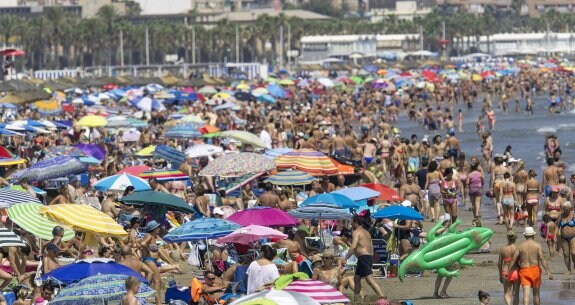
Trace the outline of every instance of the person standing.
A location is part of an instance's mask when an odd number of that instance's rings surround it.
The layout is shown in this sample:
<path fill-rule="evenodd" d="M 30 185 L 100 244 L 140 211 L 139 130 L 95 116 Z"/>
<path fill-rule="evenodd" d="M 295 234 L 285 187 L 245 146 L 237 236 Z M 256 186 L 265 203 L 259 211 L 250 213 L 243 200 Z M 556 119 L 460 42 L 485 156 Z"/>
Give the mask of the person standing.
<path fill-rule="evenodd" d="M 141 283 L 139 279 L 133 276 L 130 276 L 126 279 L 125 284 L 127 292 L 126 295 L 123 296 L 121 301 L 121 305 L 138 305 L 143 304 L 138 300 L 137 296 L 136 296 L 139 290 Z"/>
<path fill-rule="evenodd" d="M 519 282 L 518 267 L 517 265 L 509 267 L 509 265 L 518 250 L 516 243 L 516 234 L 510 230 L 507 234 L 507 238 L 508 244 L 501 248 L 499 256 L 498 266 L 500 277 L 500 281 L 503 285 L 504 291 L 504 298 L 506 305 L 518 305 L 519 301 Z M 506 271 L 511 268 L 511 275 Z"/>
<path fill-rule="evenodd" d="M 518 250 L 515 253 L 512 260 L 508 266 L 506 277 L 508 278 L 512 271 L 513 266 L 517 263 L 519 264 L 519 277 L 523 291 L 523 301 L 524 305 L 528 305 L 530 301 L 530 294 L 533 289 L 533 305 L 540 305 L 540 295 L 541 277 L 542 271 L 540 266 L 542 266 L 548 276 L 549 280 L 553 280 L 553 277 L 549 269 L 540 244 L 534 240 L 535 230 L 531 227 L 526 227 L 523 234 L 526 240 L 522 242 L 517 246 Z"/>
<path fill-rule="evenodd" d="M 354 294 L 354 298 L 360 295 L 361 289 L 361 279 L 365 278 L 367 282 L 375 292 L 380 299 L 386 298 L 380 288 L 375 281 L 372 269 L 374 252 L 371 235 L 370 236 L 369 232 L 363 228 L 364 218 L 357 215 L 353 217 L 352 224 L 353 229 L 351 246 L 345 258 L 345 262 L 354 254 L 357 258 L 357 266 L 355 271 L 354 280 L 355 285 Z"/>

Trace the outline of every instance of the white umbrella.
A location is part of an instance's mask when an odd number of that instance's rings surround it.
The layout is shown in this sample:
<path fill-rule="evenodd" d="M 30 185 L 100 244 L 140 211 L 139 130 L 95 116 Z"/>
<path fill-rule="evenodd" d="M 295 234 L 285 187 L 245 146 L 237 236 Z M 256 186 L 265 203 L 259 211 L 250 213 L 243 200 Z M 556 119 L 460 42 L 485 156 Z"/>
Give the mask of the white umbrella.
<path fill-rule="evenodd" d="M 122 139 L 127 142 L 135 142 L 139 140 L 140 138 L 141 133 L 135 129 L 131 129 L 123 133 Z"/>
<path fill-rule="evenodd" d="M 186 155 L 191 158 L 196 158 L 208 156 L 211 156 L 218 153 L 222 153 L 223 149 L 221 147 L 208 144 L 199 144 L 201 145 L 196 145 L 191 147 L 186 150 Z"/>
<path fill-rule="evenodd" d="M 330 87 L 334 86 L 334 85 L 333 81 L 327 78 L 319 78 L 317 81 L 321 84 L 326 87 Z"/>
<path fill-rule="evenodd" d="M 82 105 L 84 104 L 84 100 L 81 98 L 76 98 L 74 99 L 73 99 L 71 103 L 74 104 L 82 104 Z"/>

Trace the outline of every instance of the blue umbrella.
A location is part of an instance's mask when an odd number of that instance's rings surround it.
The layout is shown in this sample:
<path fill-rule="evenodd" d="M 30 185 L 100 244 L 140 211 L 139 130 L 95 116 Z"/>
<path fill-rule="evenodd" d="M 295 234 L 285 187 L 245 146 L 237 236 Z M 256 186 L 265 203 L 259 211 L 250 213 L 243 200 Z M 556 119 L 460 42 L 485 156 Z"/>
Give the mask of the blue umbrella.
<path fill-rule="evenodd" d="M 23 134 L 12 131 L 5 129 L 1 129 L 0 127 L 0 135 L 14 136 L 15 135 L 23 135 Z"/>
<path fill-rule="evenodd" d="M 7 103 L 0 103 L 0 108 L 11 109 L 17 109 L 17 106 L 13 105 L 15 104 Z"/>
<path fill-rule="evenodd" d="M 96 275 L 88 277 L 66 287 L 59 291 L 55 299 L 50 302 L 50 304 L 57 305 L 89 305 L 98 304 L 102 301 L 107 302 L 120 300 L 127 293 L 125 283 L 128 276 L 119 274 L 106 274 L 102 275 Z M 136 297 L 145 298 L 155 295 L 155 291 L 147 285 L 141 285 Z"/>
<path fill-rule="evenodd" d="M 263 94 L 258 97 L 257 100 L 261 102 L 273 104 L 276 103 L 276 99 L 272 96 L 267 94 Z"/>
<path fill-rule="evenodd" d="M 36 163 L 29 168 L 25 170 L 19 178 L 20 179 L 25 177 L 34 182 L 44 180 L 48 180 L 63 177 L 74 174 L 78 174 L 87 171 L 87 166 L 80 161 L 73 157 L 65 156 L 59 156 L 57 157 L 40 161 Z"/>
<path fill-rule="evenodd" d="M 103 191 L 111 190 L 118 191 L 123 191 L 129 186 L 133 186 L 136 192 L 141 191 L 149 190 L 151 189 L 147 181 L 141 178 L 135 176 L 129 175 L 124 173 L 107 177 L 102 179 L 98 181 L 93 185 L 96 190 Z"/>
<path fill-rule="evenodd" d="M 350 219 L 352 216 L 347 209 L 342 208 L 338 205 L 321 203 L 313 203 L 306 206 L 301 206 L 289 212 L 294 218 L 301 219 L 312 219 L 331 220 Z"/>
<path fill-rule="evenodd" d="M 279 86 L 280 85 L 270 84 L 272 85 L 268 85 L 266 89 L 267 89 L 270 95 L 277 98 L 286 98 L 287 96 L 287 95 L 284 89 Z"/>
<path fill-rule="evenodd" d="M 219 105 L 213 108 L 213 111 L 217 111 L 222 110 L 231 109 L 237 106 L 237 105 L 231 102 L 226 102 L 226 103 Z"/>
<path fill-rule="evenodd" d="M 173 148 L 163 145 L 157 145 L 153 154 L 155 156 L 164 159 L 172 163 L 172 168 L 174 169 L 178 169 L 185 161 L 185 157 L 186 157 L 184 153 Z"/>
<path fill-rule="evenodd" d="M 264 156 L 269 157 L 267 158 L 273 159 L 280 156 L 292 151 L 294 150 L 290 148 L 274 148 L 276 149 L 271 149 L 266 151 L 264 154 Z"/>
<path fill-rule="evenodd" d="M 192 138 L 201 137 L 202 133 L 196 127 L 185 125 L 181 126 L 179 126 L 172 129 L 171 129 L 165 133 L 165 137 L 170 138 Z"/>
<path fill-rule="evenodd" d="M 164 237 L 165 240 L 178 243 L 183 242 L 198 240 L 212 239 L 225 236 L 242 227 L 238 224 L 228 220 L 209 218 L 201 218 L 196 220 L 186 223 L 175 229 Z"/>
<path fill-rule="evenodd" d="M 357 186 L 359 187 L 354 187 L 346 188 L 331 192 L 333 193 L 331 194 L 338 194 L 343 195 L 349 198 L 353 201 L 358 201 L 377 197 L 381 194 L 380 193 L 371 189 L 365 187 Z"/>
<path fill-rule="evenodd" d="M 343 195 L 334 193 L 324 193 L 322 194 L 316 195 L 308 198 L 300 204 L 300 207 L 306 206 L 310 204 L 315 203 L 330 204 L 335 205 L 341 208 L 359 208 L 359 205 L 357 204 L 351 199 Z"/>
<path fill-rule="evenodd" d="M 386 218 L 394 220 L 424 220 L 424 217 L 418 212 L 412 208 L 399 205 L 393 205 L 395 206 L 390 206 L 383 209 L 378 210 L 372 217 L 377 218 Z"/>
<path fill-rule="evenodd" d="M 87 259 L 74 262 L 70 264 L 62 266 L 42 276 L 42 280 L 47 280 L 51 278 L 55 279 L 65 284 L 70 284 L 94 275 L 103 274 L 101 275 L 109 274 L 113 274 L 137 277 L 142 282 L 147 283 L 147 280 L 130 268 L 118 263 L 110 259 Z"/>
<path fill-rule="evenodd" d="M 305 172 L 297 170 L 289 170 L 287 171 L 280 172 L 272 176 L 264 181 L 271 183 L 275 185 L 305 185 L 310 184 L 317 178 Z"/>

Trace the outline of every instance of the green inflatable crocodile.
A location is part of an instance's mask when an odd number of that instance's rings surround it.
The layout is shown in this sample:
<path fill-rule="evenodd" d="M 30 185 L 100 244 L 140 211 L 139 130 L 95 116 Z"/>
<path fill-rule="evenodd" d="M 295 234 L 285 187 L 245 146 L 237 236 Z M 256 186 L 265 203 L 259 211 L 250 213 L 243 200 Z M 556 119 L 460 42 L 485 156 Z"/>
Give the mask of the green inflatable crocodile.
<path fill-rule="evenodd" d="M 483 245 L 490 239 L 493 234 L 491 229 L 480 227 L 476 227 L 470 228 L 464 231 L 456 232 L 456 227 L 462 222 L 458 220 L 448 227 L 448 232 L 436 238 L 435 232 L 443 225 L 438 222 L 428 233 L 427 237 L 428 243 L 418 250 L 410 254 L 400 265 L 398 275 L 401 282 L 408 271 L 432 270 L 437 269 L 439 276 L 446 277 L 458 277 L 460 273 L 459 270 L 449 271 L 446 268 L 457 262 L 461 265 L 474 265 L 473 260 L 464 259 L 464 255 L 471 251 L 479 249 Z"/>

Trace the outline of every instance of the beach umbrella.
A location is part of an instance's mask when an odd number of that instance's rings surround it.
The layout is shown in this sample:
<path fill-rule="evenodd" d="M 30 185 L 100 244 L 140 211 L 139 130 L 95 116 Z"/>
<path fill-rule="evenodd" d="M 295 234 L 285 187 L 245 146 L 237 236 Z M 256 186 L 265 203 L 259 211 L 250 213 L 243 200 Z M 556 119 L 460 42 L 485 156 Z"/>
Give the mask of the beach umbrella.
<path fill-rule="evenodd" d="M 364 82 L 364 81 L 361 77 L 357 76 L 353 76 L 349 79 L 352 81 L 357 84 L 363 84 Z"/>
<path fill-rule="evenodd" d="M 172 168 L 179 168 L 181 164 L 185 163 L 185 155 L 183 152 L 179 151 L 174 148 L 168 146 L 162 145 L 158 145 L 152 154 L 154 157 L 163 159 L 171 163 L 172 163 Z"/>
<path fill-rule="evenodd" d="M 130 129 L 130 130 L 125 131 L 122 136 L 123 141 L 128 142 L 135 142 L 139 141 L 141 134 L 138 130 L 134 129 Z"/>
<path fill-rule="evenodd" d="M 65 156 L 59 156 L 49 159 L 40 161 L 34 164 L 23 172 L 19 179 L 26 178 L 33 182 L 58 178 L 74 174 L 78 174 L 87 171 L 87 166 L 77 159 L 73 157 Z"/>
<path fill-rule="evenodd" d="M 254 97 L 251 93 L 242 91 L 239 91 L 235 93 L 234 96 L 238 101 L 248 101 L 254 98 Z"/>
<path fill-rule="evenodd" d="M 197 129 L 198 127 L 183 125 L 175 127 L 169 130 L 165 133 L 165 137 L 170 138 L 194 138 L 201 137 L 202 133 Z"/>
<path fill-rule="evenodd" d="M 119 301 L 127 292 L 125 286 L 125 282 L 128 276 L 120 274 L 99 274 L 82 279 L 78 282 L 70 285 L 60 290 L 54 299 L 49 303 L 53 305 L 91 305 L 113 301 Z M 146 284 L 141 284 L 136 296 L 139 298 L 145 298 L 153 296 L 156 292 Z"/>
<path fill-rule="evenodd" d="M 124 173 L 137 176 L 142 173 L 148 171 L 150 171 L 152 168 L 148 166 L 140 165 L 138 166 L 131 166 L 127 167 L 117 173 L 120 174 L 124 174 Z"/>
<path fill-rule="evenodd" d="M 349 198 L 353 201 L 359 201 L 371 198 L 375 198 L 379 196 L 381 194 L 380 193 L 371 189 L 364 187 L 358 186 L 360 187 L 353 187 L 345 188 L 335 191 L 331 192 L 334 194 L 338 194 L 343 195 Z"/>
<path fill-rule="evenodd" d="M 184 123 L 204 123 L 204 120 L 198 116 L 191 114 L 193 115 L 188 115 L 184 116 L 180 119 L 178 120 Z"/>
<path fill-rule="evenodd" d="M 138 273 L 128 267 L 118 263 L 111 259 L 101 258 L 97 258 L 93 259 L 89 259 L 79 260 L 66 265 L 62 266 L 47 273 L 42 276 L 42 280 L 55 279 L 67 285 L 97 275 L 116 275 L 133 276 L 137 278 L 143 283 L 147 283 L 147 280 Z"/>
<path fill-rule="evenodd" d="M 17 185 L 12 185 L 8 187 L 5 188 L 7 188 L 18 191 L 22 192 L 27 193 L 27 189 L 26 191 L 21 185 L 19 185 L 15 184 Z M 44 196 L 48 193 L 47 192 L 34 186 L 30 186 L 35 193 L 39 195 Z"/>
<path fill-rule="evenodd" d="M 231 109 L 237 106 L 235 103 L 230 102 L 226 102 L 226 103 L 219 105 L 213 108 L 213 111 L 217 111 L 222 110 Z"/>
<path fill-rule="evenodd" d="M 338 205 L 333 204 L 319 203 L 312 203 L 305 206 L 301 206 L 288 212 L 295 218 L 300 219 L 313 219 L 330 220 L 351 219 L 352 214 L 350 214 L 348 209 L 343 208 Z"/>
<path fill-rule="evenodd" d="M 295 85 L 295 82 L 293 80 L 289 79 L 283 79 L 279 81 L 279 84 L 282 85 L 290 86 Z"/>
<path fill-rule="evenodd" d="M 93 157 L 89 156 L 80 156 L 78 157 L 77 157 L 79 161 L 85 164 L 92 165 L 100 165 L 102 162 L 102 160 L 99 160 Z"/>
<path fill-rule="evenodd" d="M 210 85 L 199 88 L 201 89 L 197 92 L 204 95 L 213 95 L 217 93 L 218 91 L 212 86 L 208 86 Z"/>
<path fill-rule="evenodd" d="M 152 155 L 156 148 L 156 145 L 150 145 L 140 150 L 134 154 L 135 156 L 142 157 L 152 157 Z"/>
<path fill-rule="evenodd" d="M 350 301 L 347 297 L 340 292 L 334 287 L 324 282 L 310 279 L 305 280 L 297 280 L 293 281 L 282 290 L 286 291 L 290 291 L 300 293 L 310 297 L 321 304 L 334 304 L 349 303 Z"/>
<path fill-rule="evenodd" d="M 142 98 L 135 100 L 132 101 L 132 104 L 140 110 L 148 112 L 152 112 L 154 110 L 164 110 L 165 108 L 161 102 L 157 100 L 150 97 L 142 97 Z"/>
<path fill-rule="evenodd" d="M 317 203 L 325 204 L 329 204 L 336 205 L 343 208 L 359 208 L 359 205 L 349 198 L 343 195 L 331 192 L 333 193 L 324 193 L 313 196 L 308 198 L 302 202 L 299 206 L 302 207 L 312 204 L 319 204 Z"/>
<path fill-rule="evenodd" d="M 298 224 L 298 221 L 293 216 L 286 212 L 276 208 L 266 207 L 255 207 L 250 209 L 241 210 L 230 216 L 226 219 L 243 226 L 256 225 L 268 227 L 277 227 L 294 226 Z"/>
<path fill-rule="evenodd" d="M 261 95 L 268 94 L 269 94 L 269 92 L 266 88 L 262 87 L 255 88 L 257 89 L 252 90 L 252 95 L 256 96 L 256 97 Z"/>
<path fill-rule="evenodd" d="M 26 243 L 17 235 L 13 232 L 6 228 L 0 228 L 0 247 L 26 247 Z"/>
<path fill-rule="evenodd" d="M 276 99 L 272 96 L 268 94 L 263 94 L 258 97 L 257 100 L 258 101 L 266 103 L 272 104 L 276 103 Z"/>
<path fill-rule="evenodd" d="M 281 86 L 273 84 L 271 84 L 266 87 L 270 95 L 277 98 L 285 98 L 287 97 L 287 93 L 286 92 Z"/>
<path fill-rule="evenodd" d="M 273 170 L 276 166 L 275 162 L 260 154 L 245 152 L 235 154 L 228 154 L 215 159 L 202 169 L 199 174 L 203 176 L 237 177 L 249 174 L 255 174 Z"/>
<path fill-rule="evenodd" d="M 399 205 L 395 205 L 393 206 L 389 206 L 379 210 L 371 216 L 377 218 L 385 218 L 393 220 L 421 220 L 421 221 L 425 219 L 421 214 L 412 208 Z"/>
<path fill-rule="evenodd" d="M 294 185 L 294 186 L 311 184 L 316 178 L 313 176 L 305 172 L 297 170 L 289 170 L 287 171 L 279 172 L 276 174 L 271 176 L 264 181 L 277 185 L 285 186 Z"/>
<path fill-rule="evenodd" d="M 275 158 L 285 154 L 294 150 L 290 148 L 273 148 L 275 149 L 270 149 L 265 152 L 264 155 L 265 156 L 273 160 Z"/>
<path fill-rule="evenodd" d="M 260 139 L 260 137 L 252 133 L 246 131 L 234 130 L 229 130 L 231 131 L 226 131 L 220 132 L 220 137 L 228 137 L 238 141 L 242 143 L 252 145 L 261 148 L 266 148 L 266 144 Z"/>
<path fill-rule="evenodd" d="M 129 124 L 128 119 L 126 116 L 116 116 L 108 118 L 108 121 L 106 127 L 113 128 L 127 127 L 130 126 L 130 122 Z"/>
<path fill-rule="evenodd" d="M 240 225 L 229 220 L 210 218 L 201 218 L 183 224 L 167 234 L 164 238 L 166 241 L 179 243 L 184 242 L 201 240 L 212 239 L 225 236 L 240 228 Z"/>
<path fill-rule="evenodd" d="M 14 156 L 9 150 L 2 146 L 0 146 L 0 158 L 13 158 Z"/>
<path fill-rule="evenodd" d="M 334 82 L 331 80 L 327 78 L 320 78 L 316 80 L 322 85 L 326 87 L 332 87 L 334 86 Z"/>
<path fill-rule="evenodd" d="M 127 232 L 113 219 L 108 215 L 98 210 L 91 206 L 76 204 L 61 204 L 46 207 L 40 211 L 41 214 L 49 217 L 59 223 L 76 231 L 93 233 L 106 236 L 127 236 Z"/>
<path fill-rule="evenodd" d="M 371 183 L 367 184 L 363 184 L 358 186 L 365 187 L 371 189 L 380 193 L 380 195 L 376 198 L 377 200 L 390 201 L 396 202 L 402 200 L 398 193 L 393 189 L 387 186 L 380 184 Z"/>
<path fill-rule="evenodd" d="M 315 175 L 322 175 L 337 174 L 337 168 L 331 160 L 324 154 L 315 150 L 305 149 L 291 151 L 274 159 L 278 169 L 296 169 Z"/>
<path fill-rule="evenodd" d="M 235 86 L 237 87 L 234 87 L 238 90 L 249 91 L 250 87 L 248 84 L 244 83 L 241 83 Z"/>
<path fill-rule="evenodd" d="M 77 123 L 78 126 L 85 127 L 102 127 L 106 126 L 107 122 L 107 121 L 104 117 L 96 115 L 87 115 L 80 119 Z"/>
<path fill-rule="evenodd" d="M 104 160 L 106 156 L 106 152 L 105 148 L 99 145 L 95 144 L 78 144 L 74 146 L 85 154 L 85 155 L 94 157 L 95 158 L 99 160 Z"/>
<path fill-rule="evenodd" d="M 271 289 L 273 290 L 266 290 L 261 292 L 248 295 L 240 298 L 229 304 L 231 305 L 292 305 L 320 305 L 320 303 L 310 297 L 298 292 L 279 290 Z"/>
<path fill-rule="evenodd" d="M 156 178 L 159 182 L 174 181 L 181 181 L 190 180 L 190 177 L 186 174 L 178 170 L 161 170 L 157 171 L 151 170 L 153 171 L 146 171 L 139 174 L 137 176 L 144 179 Z"/>
<path fill-rule="evenodd" d="M 19 157 L 13 157 L 11 158 L 0 158 L 0 167 L 6 166 L 10 166 L 22 164 L 26 163 L 26 160 Z"/>
<path fill-rule="evenodd" d="M 43 101 L 38 101 L 33 103 L 31 108 L 37 110 L 39 114 L 46 115 L 52 115 L 57 114 L 62 112 L 62 108 L 60 102 L 56 100 L 41 100 Z"/>
<path fill-rule="evenodd" d="M 136 192 L 139 191 L 149 190 L 151 189 L 147 181 L 141 178 L 134 176 L 126 174 L 119 174 L 104 178 L 96 182 L 93 186 L 96 190 L 101 191 L 106 191 L 110 190 L 115 191 L 123 191 L 129 186 L 133 186 Z"/>
<path fill-rule="evenodd" d="M 11 136 L 24 136 L 24 134 L 15 132 L 7 129 L 1 129 L 0 127 L 0 135 Z"/>
<path fill-rule="evenodd" d="M 284 239 L 288 236 L 274 229 L 264 226 L 254 225 L 250 225 L 239 229 L 230 234 L 220 238 L 216 241 L 221 244 L 224 243 L 236 243 L 241 244 L 248 245 L 256 241 L 263 239 Z"/>
<path fill-rule="evenodd" d="M 185 153 L 187 157 L 193 158 L 197 158 L 210 156 L 215 155 L 213 154 L 223 153 L 224 149 L 219 146 L 212 145 L 208 144 L 198 144 L 200 145 L 195 145 L 187 149 Z"/>
<path fill-rule="evenodd" d="M 58 156 L 70 156 L 75 157 L 84 156 L 85 154 L 79 149 L 77 147 L 65 145 L 58 145 L 54 146 L 49 146 L 46 151 L 50 154 Z"/>
<path fill-rule="evenodd" d="M 40 214 L 40 210 L 44 208 L 44 205 L 37 203 L 23 203 L 11 207 L 7 209 L 7 214 L 9 219 L 23 229 L 37 237 L 44 240 L 50 240 L 53 238 L 52 231 L 54 227 L 59 225 L 59 224 L 46 217 L 45 217 Z M 71 240 L 74 236 L 74 231 L 64 226 L 64 232 L 63 241 Z"/>
<path fill-rule="evenodd" d="M 190 213 L 194 213 L 194 210 L 189 206 L 187 202 L 176 196 L 171 194 L 161 192 L 149 191 L 140 191 L 127 196 L 120 198 L 124 203 L 142 206 L 156 206 L 165 208 L 169 210 L 177 210 Z"/>

